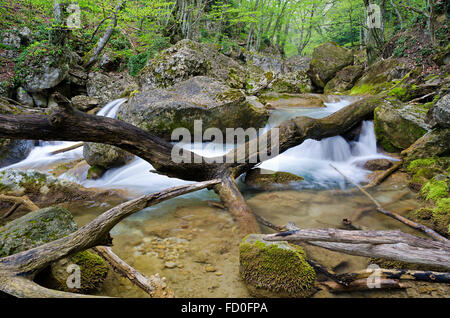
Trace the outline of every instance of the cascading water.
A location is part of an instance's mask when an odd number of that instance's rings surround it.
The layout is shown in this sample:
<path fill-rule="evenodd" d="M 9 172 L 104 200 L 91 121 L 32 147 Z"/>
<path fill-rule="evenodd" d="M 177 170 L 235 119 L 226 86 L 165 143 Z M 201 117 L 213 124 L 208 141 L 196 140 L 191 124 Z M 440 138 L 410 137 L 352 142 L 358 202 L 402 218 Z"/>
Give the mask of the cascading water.
<path fill-rule="evenodd" d="M 33 149 L 27 158 L 20 162 L 1 169 L 2 170 L 13 168 L 18 169 L 29 169 L 46 167 L 56 163 L 78 159 L 83 157 L 83 152 L 81 148 L 54 155 L 52 155 L 52 152 L 72 146 L 79 142 L 62 142 L 58 141 L 50 142 L 44 142 L 40 141 L 38 146 Z M 105 116 L 111 118 L 115 118 L 119 107 L 128 100 L 124 98 L 122 99 L 115 100 L 105 105 L 97 114 L 99 116 Z"/>
<path fill-rule="evenodd" d="M 346 187 L 346 180 L 331 167 L 330 163 L 334 165 L 345 174 L 349 176 L 356 182 L 363 182 L 369 172 L 361 167 L 364 162 L 371 159 L 384 158 L 390 158 L 377 152 L 373 123 L 369 121 L 365 121 L 362 126 L 362 130 L 358 140 L 350 143 L 340 136 L 331 137 L 320 141 L 308 140 L 296 147 L 290 149 L 277 157 L 263 163 L 258 167 L 271 170 L 291 172 L 302 176 L 306 179 L 297 185 L 298 187 L 315 188 L 323 188 Z M 186 181 L 170 178 L 150 172 L 153 168 L 148 162 L 136 157 L 132 162 L 120 168 L 110 169 L 100 180 L 86 180 L 85 176 L 75 176 L 68 172 L 59 177 L 80 183 L 86 187 L 127 189 L 143 193 L 148 193 L 187 183 Z M 53 151 L 71 146 L 74 142 L 46 142 L 33 149 L 28 158 L 21 162 L 6 168 L 42 168 L 54 163 L 82 158 L 82 148 L 55 155 L 49 155 Z M 338 102 L 325 103 L 326 107 L 322 108 L 295 108 L 284 110 L 277 110 L 272 113 L 265 130 L 275 127 L 285 120 L 299 116 L 307 116 L 317 118 L 325 117 L 354 102 L 356 98 L 340 98 Z M 220 145 L 209 143 L 202 143 L 184 146 L 199 154 L 210 157 L 224 154 L 232 149 L 234 145 Z M 127 99 L 119 99 L 106 104 L 96 115 L 115 118 L 119 108 Z M 207 193 L 206 190 L 199 193 Z"/>

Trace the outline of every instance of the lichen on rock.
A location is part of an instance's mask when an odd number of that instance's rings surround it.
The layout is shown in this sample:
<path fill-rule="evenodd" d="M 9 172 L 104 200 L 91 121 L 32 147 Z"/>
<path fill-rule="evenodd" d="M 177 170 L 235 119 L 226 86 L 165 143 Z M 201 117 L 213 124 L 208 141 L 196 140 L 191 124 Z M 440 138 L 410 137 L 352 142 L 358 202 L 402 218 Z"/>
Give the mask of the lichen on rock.
<path fill-rule="evenodd" d="M 245 181 L 246 185 L 252 188 L 257 189 L 269 190 L 272 189 L 280 189 L 280 187 L 287 186 L 291 184 L 300 182 L 304 180 L 304 178 L 287 172 L 279 172 L 257 168 L 251 170 L 246 174 Z"/>

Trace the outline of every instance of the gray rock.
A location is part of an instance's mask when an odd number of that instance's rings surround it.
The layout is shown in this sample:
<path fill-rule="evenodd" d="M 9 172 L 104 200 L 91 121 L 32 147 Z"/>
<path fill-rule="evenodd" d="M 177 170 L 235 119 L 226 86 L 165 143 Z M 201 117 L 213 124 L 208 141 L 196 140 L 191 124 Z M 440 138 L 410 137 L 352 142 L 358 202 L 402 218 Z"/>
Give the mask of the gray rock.
<path fill-rule="evenodd" d="M 375 109 L 374 122 L 377 140 L 384 149 L 390 152 L 406 149 L 418 139 L 430 130 L 429 126 L 425 121 L 427 112 L 421 105 L 411 104 L 405 104 L 395 101 L 389 101 L 385 100 L 380 106 Z"/>
<path fill-rule="evenodd" d="M 130 100 L 119 109 L 118 118 L 130 123 L 163 138 L 170 139 L 172 132 L 175 128 L 184 127 L 194 133 L 194 120 L 201 120 L 203 130 L 212 127 L 218 128 L 225 133 L 227 128 L 236 128 L 263 127 L 268 117 L 267 111 L 255 107 L 248 103 L 245 96 L 240 90 L 232 89 L 218 81 L 208 77 L 198 76 L 177 84 L 168 89 L 146 89 L 142 92 L 134 95 Z"/>
<path fill-rule="evenodd" d="M 21 161 L 27 158 L 33 147 L 33 141 L 25 140 L 16 140 L 4 139 L 0 138 L 0 168 L 6 167 L 13 164 Z"/>
<path fill-rule="evenodd" d="M 96 97 L 99 101 L 100 105 L 103 105 L 120 97 L 126 92 L 135 90 L 138 88 L 134 78 L 126 74 L 121 75 L 119 74 L 106 74 L 98 72 L 89 73 L 87 83 L 87 95 L 90 97 Z"/>
<path fill-rule="evenodd" d="M 283 69 L 283 61 L 281 57 L 273 56 L 252 51 L 245 51 L 244 55 L 246 63 L 262 69 L 263 72 L 281 73 Z"/>
<path fill-rule="evenodd" d="M 20 103 L 25 106 L 32 107 L 34 106 L 34 101 L 32 97 L 21 87 L 20 86 L 17 90 L 17 101 Z"/>
<path fill-rule="evenodd" d="M 364 67 L 361 65 L 352 65 L 346 67 L 337 73 L 334 78 L 329 81 L 326 85 L 324 89 L 324 94 L 341 93 L 351 89 L 358 79 L 363 75 Z"/>
<path fill-rule="evenodd" d="M 306 56 L 295 55 L 295 56 L 290 57 L 285 63 L 285 71 L 288 72 L 293 72 L 306 71 L 310 68 L 311 58 Z"/>
<path fill-rule="evenodd" d="M 44 90 L 52 88 L 60 84 L 63 80 L 67 78 L 69 69 L 69 65 L 63 54 L 59 56 L 45 56 L 39 59 L 39 65 L 31 65 L 27 65 L 27 69 L 28 73 L 25 77 L 23 81 L 23 86 L 27 92 L 34 93 L 41 92 Z M 38 62 L 33 62 L 35 64 Z"/>
<path fill-rule="evenodd" d="M 21 46 L 21 39 L 18 35 L 14 33 L 9 31 L 10 32 L 5 32 L 3 35 L 2 43 L 5 45 L 10 47 L 14 49 L 19 49 Z"/>
<path fill-rule="evenodd" d="M 333 78 L 337 72 L 341 70 L 345 67 L 353 64 L 354 60 L 354 56 L 352 51 L 342 47 L 333 42 L 327 42 L 315 48 L 313 52 L 312 59 L 308 73 L 316 86 L 324 88 L 327 82 Z"/>
<path fill-rule="evenodd" d="M 294 71 L 296 72 L 291 72 L 280 75 L 273 81 L 269 87 L 269 90 L 273 92 L 280 93 L 296 94 L 307 93 L 312 92 L 313 89 L 311 80 L 310 79 L 305 71 Z"/>
<path fill-rule="evenodd" d="M 0 258 L 24 251 L 63 237 L 77 230 L 77 226 L 73 219 L 73 217 L 67 210 L 60 207 L 50 207 L 34 212 L 29 213 L 21 218 L 12 221 L 0 228 Z"/>
<path fill-rule="evenodd" d="M 140 86 L 166 88 L 196 76 L 208 76 L 225 83 L 229 86 L 235 88 L 243 88 L 246 80 L 246 74 L 243 68 L 239 63 L 219 52 L 219 48 L 213 45 L 186 40 L 182 40 L 175 45 L 163 51 L 156 57 L 148 62 L 147 66 L 141 71 L 139 78 Z"/>
<path fill-rule="evenodd" d="M 109 52 L 105 52 L 101 57 L 99 61 L 99 67 L 103 70 L 107 72 L 116 71 L 117 69 L 120 65 L 120 59 L 116 56 Z"/>
<path fill-rule="evenodd" d="M 443 128 L 450 128 L 450 94 L 447 94 L 437 101 L 438 102 L 434 105 L 433 112 L 433 118 L 437 125 Z"/>
<path fill-rule="evenodd" d="M 124 165 L 130 161 L 135 157 L 128 153 L 117 147 L 112 146 L 104 144 L 90 143 L 85 143 L 83 150 L 83 155 L 85 159 L 90 166 L 99 166 L 107 169 Z"/>
<path fill-rule="evenodd" d="M 26 27 L 21 28 L 18 32 L 21 38 L 21 42 L 25 45 L 31 44 L 33 36 L 32 32 L 29 28 L 25 26 Z"/>
<path fill-rule="evenodd" d="M 99 100 L 96 98 L 86 96 L 82 95 L 74 96 L 71 100 L 74 106 L 78 109 L 82 111 L 88 111 L 98 106 L 99 106 Z"/>

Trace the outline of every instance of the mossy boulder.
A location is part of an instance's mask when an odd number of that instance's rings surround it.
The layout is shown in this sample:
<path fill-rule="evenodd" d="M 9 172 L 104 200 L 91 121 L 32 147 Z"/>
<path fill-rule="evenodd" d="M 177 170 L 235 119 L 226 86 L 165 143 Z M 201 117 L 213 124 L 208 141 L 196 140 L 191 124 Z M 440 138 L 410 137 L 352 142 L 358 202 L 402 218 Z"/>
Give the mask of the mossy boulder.
<path fill-rule="evenodd" d="M 257 189 L 267 190 L 274 189 L 278 189 L 281 187 L 286 186 L 303 181 L 304 178 L 291 173 L 285 172 L 277 172 L 258 168 L 250 170 L 247 174 L 246 173 L 245 182 L 249 187 Z"/>
<path fill-rule="evenodd" d="M 128 91 L 133 91 L 139 88 L 134 78 L 127 73 L 119 74 L 110 73 L 106 74 L 101 72 L 89 72 L 86 86 L 87 94 L 89 97 L 97 99 L 99 105 L 103 105 L 114 100 L 122 97 Z"/>
<path fill-rule="evenodd" d="M 89 167 L 87 174 L 87 179 L 90 180 L 95 180 L 101 178 L 106 171 L 106 170 L 104 167 L 96 165 Z"/>
<path fill-rule="evenodd" d="M 371 171 L 386 170 L 388 169 L 393 165 L 392 162 L 386 159 L 373 159 L 366 162 L 365 162 L 363 167 L 366 169 Z"/>
<path fill-rule="evenodd" d="M 426 183 L 436 175 L 441 174 L 450 173 L 450 157 L 433 157 L 427 158 L 413 160 L 407 163 L 407 173 L 411 176 L 410 184 L 412 188 L 419 189 Z"/>
<path fill-rule="evenodd" d="M 312 92 L 313 90 L 312 84 L 310 79 L 306 72 L 307 71 L 298 71 L 294 72 L 291 72 L 280 75 L 271 83 L 268 90 L 271 92 L 282 93 L 290 93 L 294 94 L 307 93 Z"/>
<path fill-rule="evenodd" d="M 20 75 L 20 79 L 25 90 L 30 93 L 39 93 L 51 88 L 55 87 L 68 77 L 69 70 L 69 66 L 71 62 L 69 55 L 65 49 L 44 42 L 32 45 L 23 53 L 21 62 L 19 63 L 20 67 L 23 71 Z"/>
<path fill-rule="evenodd" d="M 170 139 L 174 129 L 184 127 L 194 134 L 194 120 L 201 120 L 203 131 L 211 127 L 219 128 L 225 134 L 227 128 L 241 128 L 246 129 L 252 127 L 257 128 L 265 126 L 269 113 L 263 108 L 258 108 L 247 100 L 246 96 L 239 90 L 232 88 L 210 77 L 198 76 L 176 84 L 167 89 L 155 88 L 148 88 L 134 95 L 127 104 L 125 104 L 119 109 L 118 118 L 163 138 Z"/>
<path fill-rule="evenodd" d="M 342 93 L 351 89 L 357 80 L 362 76 L 364 69 L 363 65 L 351 65 L 346 67 L 337 73 L 334 78 L 329 81 L 326 85 L 324 89 L 324 94 L 329 94 Z"/>
<path fill-rule="evenodd" d="M 450 129 L 434 129 L 427 133 L 402 152 L 403 158 L 404 156 L 404 161 L 408 163 L 417 159 L 423 159 L 438 156 L 442 157 L 446 157 L 450 156 Z"/>
<path fill-rule="evenodd" d="M 359 79 L 353 87 L 350 92 L 351 95 L 374 95 L 393 88 L 401 80 L 409 74 L 411 68 L 405 63 L 400 60 L 393 58 L 388 59 L 384 59 L 377 62 L 372 65 L 365 71 L 363 76 Z M 407 91 L 403 87 L 400 92 Z"/>
<path fill-rule="evenodd" d="M 46 285 L 55 289 L 69 292 L 82 293 L 88 293 L 99 289 L 102 285 L 108 274 L 109 268 L 105 261 L 98 255 L 88 250 L 86 250 L 60 260 L 52 264 L 50 270 L 50 278 Z M 69 288 L 67 285 L 67 281 L 71 274 L 66 271 L 72 264 L 79 266 L 81 275 L 80 288 Z"/>
<path fill-rule="evenodd" d="M 352 65 L 354 61 L 354 56 L 352 51 L 342 47 L 333 42 L 328 42 L 319 46 L 314 49 L 308 74 L 315 85 L 323 89 L 329 80 L 330 81 L 336 74 L 338 72 L 347 66 Z"/>
<path fill-rule="evenodd" d="M 12 221 L 0 228 L 0 258 L 21 252 L 63 237 L 77 230 L 77 226 L 73 219 L 73 216 L 65 209 L 58 207 L 51 207 L 29 213 L 21 218 Z"/>
<path fill-rule="evenodd" d="M 101 168 L 105 170 L 116 167 L 122 166 L 131 161 L 134 157 L 133 155 L 117 147 L 105 144 L 91 143 L 85 143 L 83 147 L 83 156 L 87 163 L 92 167 L 97 167 Z"/>
<path fill-rule="evenodd" d="M 314 287 L 316 275 L 314 269 L 307 263 L 304 251 L 298 246 L 292 246 L 285 242 L 270 242 L 263 239 L 264 235 L 260 234 L 252 234 L 243 239 L 239 247 L 240 270 L 240 274 L 248 289 L 251 294 L 256 297 L 310 297 L 314 292 Z"/>
<path fill-rule="evenodd" d="M 430 130 L 425 121 L 427 110 L 420 105 L 414 104 L 404 104 L 393 99 L 391 99 L 376 108 L 374 114 L 374 121 L 375 131 L 378 143 L 388 152 L 393 152 L 406 149 Z"/>
<path fill-rule="evenodd" d="M 180 41 L 175 45 L 163 51 L 153 59 L 149 60 L 146 66 L 139 75 L 139 82 L 141 86 L 166 88 L 196 76 L 208 76 L 224 83 L 233 88 L 243 88 L 246 80 L 246 74 L 243 67 L 236 61 L 231 58 L 226 56 L 219 51 L 220 47 L 211 44 L 199 43 L 186 39 Z"/>

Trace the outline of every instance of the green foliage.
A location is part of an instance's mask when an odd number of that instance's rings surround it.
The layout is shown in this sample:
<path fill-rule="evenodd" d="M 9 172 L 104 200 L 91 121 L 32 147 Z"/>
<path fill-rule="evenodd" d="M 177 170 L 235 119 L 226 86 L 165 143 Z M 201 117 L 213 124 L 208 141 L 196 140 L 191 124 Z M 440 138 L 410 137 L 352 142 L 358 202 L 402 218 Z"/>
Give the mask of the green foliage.
<path fill-rule="evenodd" d="M 146 64 L 149 59 L 154 57 L 156 54 L 170 46 L 169 38 L 160 37 L 156 37 L 148 46 L 146 51 L 137 55 L 129 57 L 128 63 L 129 75 L 136 76 L 139 72 Z"/>

